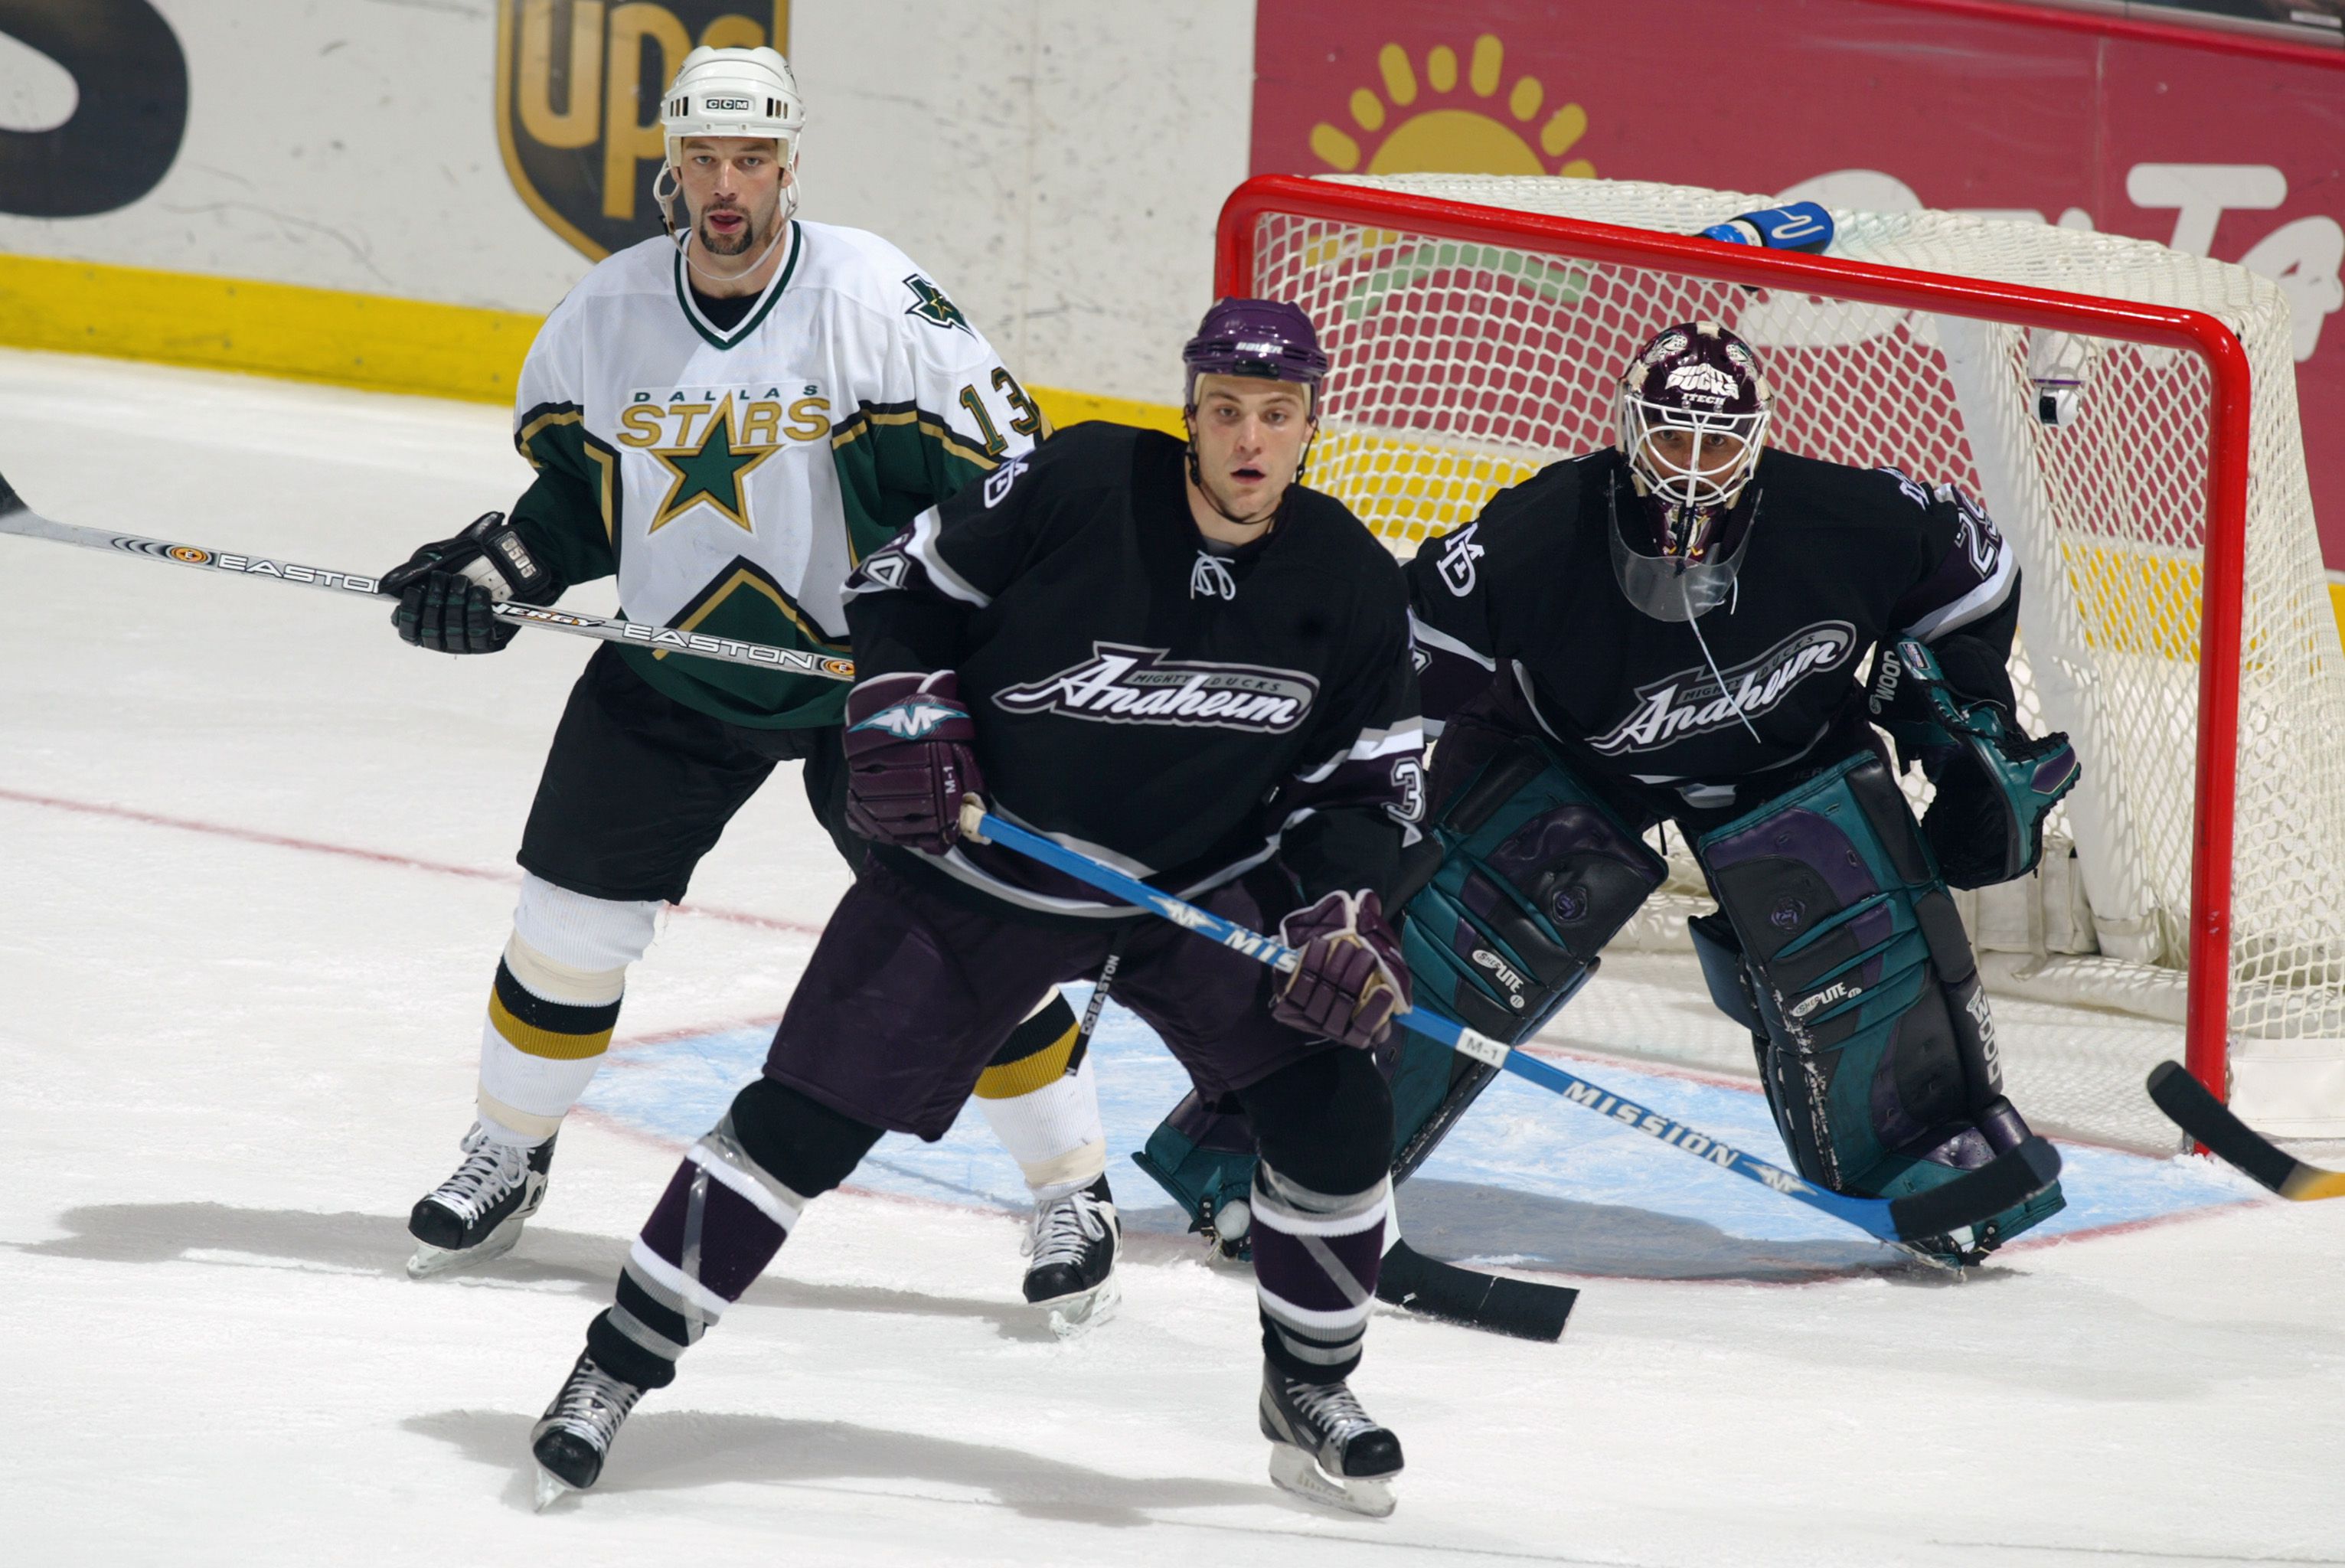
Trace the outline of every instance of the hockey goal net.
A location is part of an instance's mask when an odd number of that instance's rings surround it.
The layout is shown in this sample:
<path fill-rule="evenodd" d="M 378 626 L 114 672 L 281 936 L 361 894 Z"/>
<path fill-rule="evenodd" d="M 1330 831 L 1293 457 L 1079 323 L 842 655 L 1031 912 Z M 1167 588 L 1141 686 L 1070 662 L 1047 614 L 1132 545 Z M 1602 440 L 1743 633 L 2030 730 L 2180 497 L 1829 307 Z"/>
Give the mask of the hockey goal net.
<path fill-rule="evenodd" d="M 1720 319 L 1759 348 L 1778 397 L 1771 442 L 1792 452 L 1960 485 L 1979 497 L 2022 553 L 2025 585 L 2016 674 L 2025 723 L 2071 733 L 2086 771 L 2052 823 L 2045 871 L 1972 901 L 1967 911 L 1993 988 L 2049 1007 L 2006 1052 L 2018 1103 L 2034 1078 L 2057 1125 L 2145 1138 L 2141 1074 L 2158 1055 L 2186 1054 L 2194 1072 L 2272 1132 L 2299 1136 L 2345 1136 L 2345 656 L 2328 596 L 2306 481 L 2284 296 L 2267 279 L 2144 241 L 1936 212 L 1835 212 L 1837 237 L 1824 258 L 1761 251 L 1690 237 L 1772 199 L 1649 184 L 1553 178 L 1420 175 L 1253 179 L 1233 195 L 1221 219 L 1217 292 L 1291 299 L 1310 313 L 1334 361 L 1309 481 L 1342 497 L 1404 556 L 1541 465 L 1612 441 L 1614 383 L 1635 346 L 1673 321 Z M 1671 885 L 1630 938 L 1667 948 L 1707 900 L 1680 849 Z M 2157 1022 L 2111 1051 L 2097 1023 L 2119 1013 Z"/>

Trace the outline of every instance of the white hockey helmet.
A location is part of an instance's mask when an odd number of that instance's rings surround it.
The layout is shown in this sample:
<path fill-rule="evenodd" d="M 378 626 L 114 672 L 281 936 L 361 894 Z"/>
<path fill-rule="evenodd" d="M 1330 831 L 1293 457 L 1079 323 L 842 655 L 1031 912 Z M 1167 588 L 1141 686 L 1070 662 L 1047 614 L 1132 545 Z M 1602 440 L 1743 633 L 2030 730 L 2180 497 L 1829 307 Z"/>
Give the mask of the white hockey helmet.
<path fill-rule="evenodd" d="M 771 47 L 700 47 L 686 56 L 663 99 L 661 116 L 666 165 L 671 170 L 681 168 L 681 142 L 691 137 L 773 137 L 777 143 L 777 158 L 786 170 L 795 167 L 805 114 L 797 85 L 785 57 Z"/>

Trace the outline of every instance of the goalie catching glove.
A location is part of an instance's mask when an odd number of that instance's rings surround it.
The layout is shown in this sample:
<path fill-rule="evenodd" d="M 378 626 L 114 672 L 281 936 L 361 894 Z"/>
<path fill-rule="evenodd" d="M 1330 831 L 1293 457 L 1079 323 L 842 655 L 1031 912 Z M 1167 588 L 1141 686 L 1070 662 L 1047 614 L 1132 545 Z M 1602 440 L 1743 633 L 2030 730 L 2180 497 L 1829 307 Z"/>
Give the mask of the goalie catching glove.
<path fill-rule="evenodd" d="M 1284 916 L 1279 926 L 1281 941 L 1300 952 L 1300 964 L 1270 1003 L 1272 1016 L 1288 1026 L 1345 1045 L 1369 1049 L 1384 1043 L 1395 1016 L 1409 1009 L 1409 981 L 1398 938 L 1386 921 L 1377 892 L 1366 890 L 1356 893 L 1330 892 L 1307 907 Z"/>
<path fill-rule="evenodd" d="M 849 772 L 846 818 L 853 831 L 881 843 L 943 855 L 959 837 L 958 814 L 964 798 L 985 793 L 974 750 L 974 723 L 959 697 L 957 673 L 944 670 L 929 673 L 907 672 L 871 677 L 856 686 L 848 697 L 844 751 Z"/>
<path fill-rule="evenodd" d="M 496 620 L 492 606 L 512 599 L 540 606 L 555 601 L 568 585 L 507 524 L 504 513 L 484 513 L 454 538 L 425 545 L 380 580 L 382 593 L 400 598 L 391 618 L 404 642 L 448 654 L 480 654 L 502 650 L 517 633 L 517 627 Z"/>
<path fill-rule="evenodd" d="M 1873 721 L 1890 733 L 1904 757 L 1921 756 L 1937 790 L 1922 820 L 1924 833 L 1947 882 L 1955 888 L 1975 888 L 2014 880 L 2034 870 L 2041 855 L 2044 819 L 2080 778 L 2080 765 L 2066 733 L 2055 731 L 2036 739 L 2026 736 L 2002 704 L 1990 700 L 1966 700 L 1950 685 L 1936 656 L 1918 639 L 1904 638 L 1879 659 L 1869 703 Z"/>

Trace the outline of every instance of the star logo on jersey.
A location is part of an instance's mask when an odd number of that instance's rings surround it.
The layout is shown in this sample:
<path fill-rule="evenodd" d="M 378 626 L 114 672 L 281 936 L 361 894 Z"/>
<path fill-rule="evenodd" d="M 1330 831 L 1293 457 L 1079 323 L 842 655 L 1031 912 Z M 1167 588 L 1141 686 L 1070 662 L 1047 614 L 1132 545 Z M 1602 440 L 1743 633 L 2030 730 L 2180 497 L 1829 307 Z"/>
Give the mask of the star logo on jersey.
<path fill-rule="evenodd" d="M 942 330 L 957 330 L 974 336 L 973 330 L 959 309 L 932 282 L 920 275 L 913 274 L 902 280 L 915 297 L 915 303 L 904 313 L 917 317 Z"/>
<path fill-rule="evenodd" d="M 729 394 L 712 411 L 696 445 L 651 449 L 648 453 L 667 471 L 672 480 L 645 532 L 655 532 L 703 504 L 744 531 L 755 533 L 742 481 L 779 449 L 772 445 L 736 451 L 733 402 Z"/>

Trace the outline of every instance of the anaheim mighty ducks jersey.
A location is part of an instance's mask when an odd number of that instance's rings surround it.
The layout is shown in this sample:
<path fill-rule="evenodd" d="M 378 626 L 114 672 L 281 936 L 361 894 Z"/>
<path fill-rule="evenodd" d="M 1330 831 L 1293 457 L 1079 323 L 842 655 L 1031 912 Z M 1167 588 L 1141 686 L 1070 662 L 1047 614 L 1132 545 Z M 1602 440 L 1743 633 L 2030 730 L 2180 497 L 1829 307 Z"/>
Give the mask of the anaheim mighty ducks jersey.
<path fill-rule="evenodd" d="M 1184 444 L 1161 433 L 1086 422 L 919 519 L 897 542 L 866 560 L 849 585 L 862 674 L 953 668 L 976 730 L 975 748 L 991 809 L 1187 898 L 1276 859 L 1306 899 L 1366 887 L 1389 893 L 1422 800 L 1422 735 L 1411 665 L 1406 589 L 1394 559 L 1339 500 L 1294 485 L 1267 535 L 1226 553 L 1200 534 L 1186 503 Z M 1046 917 L 1125 919 L 1131 909 L 1005 849 L 963 842 L 941 857 L 880 851 L 907 873 Z"/>
<path fill-rule="evenodd" d="M 1858 668 L 1883 638 L 1911 635 L 1934 646 L 1957 633 L 1985 646 L 1965 654 L 1969 694 L 2011 703 L 2006 660 L 2016 619 L 2021 577 L 2014 551 L 1981 510 L 1951 485 L 1929 490 L 1894 468 L 1861 469 L 1768 450 L 1751 482 L 1756 517 L 1732 597 L 1691 623 L 1661 621 L 1638 611 L 1619 586 L 1609 555 L 1614 513 L 1636 506 L 1623 458 L 1611 449 L 1555 464 L 1493 498 L 1474 523 L 1427 542 L 1407 567 L 1428 735 L 1497 681 L 1507 711 L 1526 717 L 1594 775 L 1634 781 L 1699 809 L 1723 807 L 1736 799 L 1735 781 L 1769 770 L 1834 759 L 1866 738 Z"/>
<path fill-rule="evenodd" d="M 516 443 L 541 474 L 511 515 L 514 527 L 572 583 L 615 574 L 624 618 L 838 655 L 849 653 L 839 590 L 856 564 L 923 511 L 1043 435 L 1044 420 L 990 345 L 922 270 L 888 242 L 859 229 L 792 221 L 775 280 L 735 325 L 720 328 L 695 303 L 684 261 L 670 240 L 652 238 L 598 263 L 547 319 L 527 357 L 517 394 Z M 838 723 L 846 684 L 628 647 L 620 653 L 650 684 L 685 705 L 738 725 L 789 728 Z"/>

